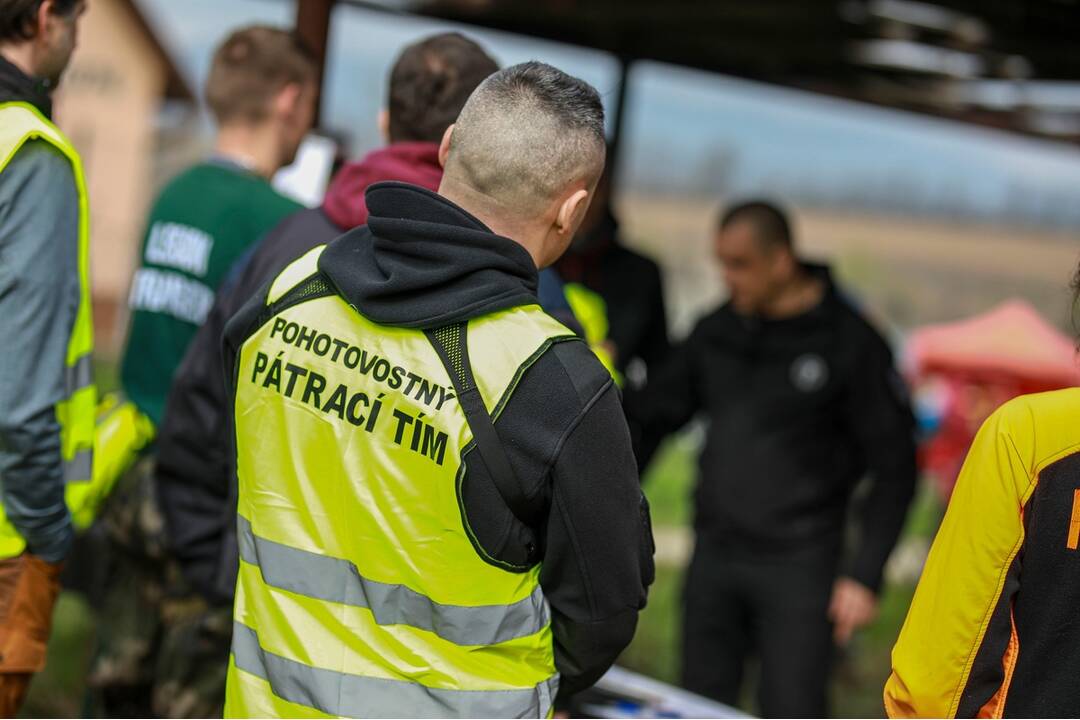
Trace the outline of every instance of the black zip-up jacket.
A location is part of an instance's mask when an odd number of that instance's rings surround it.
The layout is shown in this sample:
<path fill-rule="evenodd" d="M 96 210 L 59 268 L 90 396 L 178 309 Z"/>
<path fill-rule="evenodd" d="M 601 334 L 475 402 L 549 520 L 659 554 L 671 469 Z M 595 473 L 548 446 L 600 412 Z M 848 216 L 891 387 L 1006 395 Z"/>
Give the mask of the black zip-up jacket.
<path fill-rule="evenodd" d="M 846 513 L 856 484 L 868 471 L 872 483 L 857 512 L 858 541 L 842 572 L 874 590 L 880 587 L 883 565 L 897 540 L 916 482 L 914 425 L 903 383 L 895 370 L 887 343 L 836 290 L 825 267 L 807 267 L 827 284 L 823 300 L 809 312 L 788 319 L 766 320 L 738 315 L 729 303 L 702 320 L 643 392 L 627 395 L 628 414 L 639 438 L 639 460 L 644 468 L 660 440 L 699 413 L 709 422 L 695 495 L 695 527 L 699 542 L 721 543 L 731 553 L 768 557 L 809 542 L 843 544 Z"/>
<path fill-rule="evenodd" d="M 481 463 L 467 463 L 461 494 L 464 514 L 480 546 L 494 559 L 518 566 L 541 562 L 540 582 L 551 607 L 556 663 L 561 676 L 560 698 L 595 683 L 631 639 L 653 575 L 651 530 L 618 390 L 585 343 L 576 340 L 553 344 L 524 374 L 494 426 L 520 483 L 527 489 L 531 517 L 541 518 L 530 526 L 513 517 Z M 369 319 L 382 324 L 415 328 L 434 328 L 536 301 L 537 270 L 521 245 L 493 233 L 466 212 L 431 191 L 401 183 L 380 183 L 368 189 L 369 224 L 332 241 L 320 260 L 320 268 L 343 297 Z M 223 350 L 229 378 L 239 349 L 264 306 L 265 288 L 227 324 Z M 472 357 L 473 369 L 482 368 L 483 357 Z"/>

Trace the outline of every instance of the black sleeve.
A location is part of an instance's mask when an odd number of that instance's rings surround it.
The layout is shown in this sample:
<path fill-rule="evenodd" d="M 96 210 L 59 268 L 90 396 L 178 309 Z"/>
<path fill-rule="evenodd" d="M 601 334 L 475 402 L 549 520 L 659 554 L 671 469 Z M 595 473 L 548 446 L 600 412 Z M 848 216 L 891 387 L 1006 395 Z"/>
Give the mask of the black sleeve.
<path fill-rule="evenodd" d="M 637 615 L 653 577 L 652 538 L 647 505 L 642 494 L 618 393 L 609 375 L 584 342 L 576 340 L 555 344 L 526 371 L 494 424 L 514 471 L 535 509 L 525 521 L 512 516 L 484 465 L 465 458 L 466 471 L 461 490 L 465 520 L 485 556 L 524 570 L 541 561 L 540 583 L 551 606 L 556 663 L 561 675 L 559 704 L 596 681 L 633 637 Z"/>
<path fill-rule="evenodd" d="M 231 602 L 233 589 L 227 578 L 222 579 L 222 559 L 234 531 L 235 514 L 229 504 L 233 458 L 231 454 L 231 405 L 227 391 L 226 361 L 222 353 L 222 341 L 228 321 L 252 295 L 251 280 L 242 273 L 237 282 L 222 288 L 205 322 L 191 343 L 174 377 L 157 441 L 158 449 L 157 477 L 158 491 L 171 549 L 189 582 L 205 597 L 214 602 Z"/>
<path fill-rule="evenodd" d="M 634 635 L 639 610 L 645 606 L 647 588 L 653 579 L 653 549 L 648 506 L 642 494 L 629 436 L 616 388 L 610 382 L 592 398 L 577 424 L 566 436 L 552 471 L 553 482 L 541 582 L 552 609 L 556 664 L 561 674 L 560 697 L 567 697 L 592 685 L 607 671 Z"/>
<path fill-rule="evenodd" d="M 662 278 L 659 267 L 650 263 L 652 272 L 649 281 L 644 289 L 649 299 L 648 306 L 651 312 L 648 318 L 641 351 L 641 359 L 645 362 L 647 370 L 651 373 L 659 371 L 670 350 L 667 320 Z"/>
<path fill-rule="evenodd" d="M 894 366 L 891 354 L 884 341 L 875 336 L 868 342 L 864 356 L 854 370 L 848 391 L 846 408 L 848 423 L 859 445 L 868 467 L 871 486 L 859 509 L 857 518 L 860 542 L 852 558 L 849 573 L 852 578 L 876 592 L 880 587 L 884 566 L 898 538 L 914 493 L 917 475 L 913 417 L 904 383 Z"/>
<path fill-rule="evenodd" d="M 227 520 L 224 506 L 228 492 L 226 420 L 227 408 L 220 343 L 226 320 L 219 301 L 213 308 L 188 348 L 171 387 L 158 437 L 157 485 L 170 548 L 189 582 L 206 597 L 211 597 L 220 555 L 220 547 Z"/>
<path fill-rule="evenodd" d="M 627 390 L 625 403 L 627 419 L 633 436 L 638 464 L 642 469 L 646 468 L 663 439 L 686 424 L 701 409 L 701 390 L 695 374 L 698 340 L 696 331 L 685 342 L 673 348 L 656 372 L 650 367 L 647 385 L 639 391 Z"/>
<path fill-rule="evenodd" d="M 254 297 L 257 313 L 266 295 L 268 279 L 276 277 L 286 265 L 323 240 L 333 237 L 337 232 L 319 210 L 303 210 L 287 217 L 233 264 L 204 324 L 198 331 L 175 374 L 158 437 L 158 489 L 171 548 L 189 582 L 210 601 L 231 602 L 234 589 L 235 527 L 233 453 L 232 405 L 226 387 L 231 378 L 227 373 L 222 343 L 227 324 Z"/>

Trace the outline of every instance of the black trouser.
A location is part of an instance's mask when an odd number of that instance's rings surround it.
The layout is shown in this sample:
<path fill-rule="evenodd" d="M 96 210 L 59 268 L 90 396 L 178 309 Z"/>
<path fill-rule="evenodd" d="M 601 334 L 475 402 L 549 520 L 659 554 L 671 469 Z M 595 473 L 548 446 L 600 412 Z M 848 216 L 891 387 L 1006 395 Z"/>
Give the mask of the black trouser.
<path fill-rule="evenodd" d="M 833 650 L 832 627 L 827 614 L 839 553 L 835 543 L 806 547 L 779 557 L 749 558 L 720 543 L 699 540 L 686 579 L 684 600 L 683 649 L 683 684 L 686 689 L 733 706 L 738 702 L 745 661 L 750 654 L 760 658 L 759 711 L 763 717 L 825 717 L 828 711 L 827 688 Z"/>

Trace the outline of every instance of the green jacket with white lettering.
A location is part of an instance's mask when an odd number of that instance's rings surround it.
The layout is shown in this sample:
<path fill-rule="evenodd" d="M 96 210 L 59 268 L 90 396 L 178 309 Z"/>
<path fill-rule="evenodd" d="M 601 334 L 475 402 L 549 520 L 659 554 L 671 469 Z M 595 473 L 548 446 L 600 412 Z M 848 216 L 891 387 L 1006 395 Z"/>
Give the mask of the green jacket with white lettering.
<path fill-rule="evenodd" d="M 213 303 L 214 296 L 235 262 L 281 220 L 302 206 L 276 192 L 266 180 L 227 160 L 217 158 L 194 166 L 171 181 L 155 201 L 147 222 L 140 263 L 133 279 L 129 302 L 133 314 L 122 370 L 122 384 L 128 396 L 156 425 L 160 423 L 172 377 L 189 344 Z"/>

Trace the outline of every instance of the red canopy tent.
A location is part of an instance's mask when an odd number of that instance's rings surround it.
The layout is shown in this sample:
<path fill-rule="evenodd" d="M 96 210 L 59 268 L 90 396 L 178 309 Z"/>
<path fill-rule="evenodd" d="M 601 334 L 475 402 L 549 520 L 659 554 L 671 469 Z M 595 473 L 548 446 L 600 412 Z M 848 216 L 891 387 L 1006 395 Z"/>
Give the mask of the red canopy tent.
<path fill-rule="evenodd" d="M 1020 383 L 1031 388 L 1028 392 L 1061 388 L 1080 383 L 1080 369 L 1072 340 L 1047 322 L 1026 301 L 1010 300 L 983 314 L 954 323 L 927 326 L 913 332 L 908 342 L 908 352 L 918 374 L 938 373 L 959 374 L 991 380 L 997 379 Z"/>
<path fill-rule="evenodd" d="M 911 379 L 916 388 L 916 406 L 924 429 L 932 433 L 921 449 L 922 468 L 934 476 L 945 496 L 949 496 L 957 473 L 975 433 L 988 415 L 1002 403 L 1018 395 L 1080 385 L 1080 364 L 1073 341 L 1046 321 L 1026 302 L 1012 299 L 983 314 L 957 322 L 923 327 L 913 332 L 906 343 L 906 359 Z"/>

